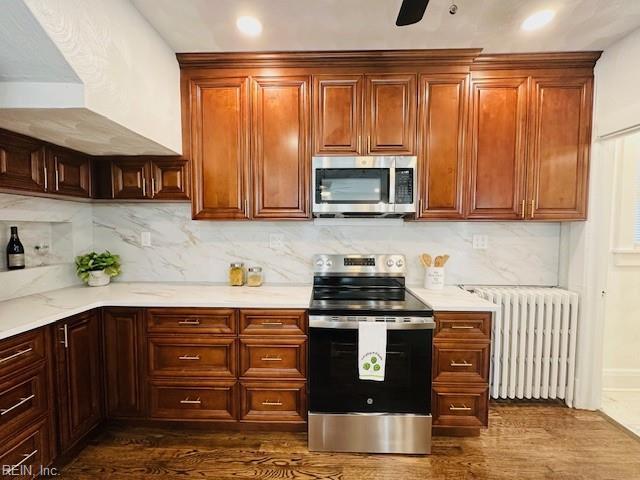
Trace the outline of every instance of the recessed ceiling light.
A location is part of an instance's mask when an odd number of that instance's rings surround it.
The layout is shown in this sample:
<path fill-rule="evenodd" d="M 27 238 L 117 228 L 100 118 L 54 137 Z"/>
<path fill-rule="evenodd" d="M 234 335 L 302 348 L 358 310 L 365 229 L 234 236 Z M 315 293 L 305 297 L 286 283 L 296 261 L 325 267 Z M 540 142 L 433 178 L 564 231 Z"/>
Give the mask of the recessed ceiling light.
<path fill-rule="evenodd" d="M 555 15 L 555 11 L 551 10 L 542 10 L 531 15 L 525 19 L 521 25 L 521 28 L 526 31 L 532 31 L 541 28 L 549 23 L 553 19 Z"/>
<path fill-rule="evenodd" d="M 250 36 L 255 36 L 259 35 L 262 31 L 262 25 L 260 21 L 256 18 L 251 16 L 242 16 L 237 19 L 236 24 L 238 29 L 244 34 Z"/>

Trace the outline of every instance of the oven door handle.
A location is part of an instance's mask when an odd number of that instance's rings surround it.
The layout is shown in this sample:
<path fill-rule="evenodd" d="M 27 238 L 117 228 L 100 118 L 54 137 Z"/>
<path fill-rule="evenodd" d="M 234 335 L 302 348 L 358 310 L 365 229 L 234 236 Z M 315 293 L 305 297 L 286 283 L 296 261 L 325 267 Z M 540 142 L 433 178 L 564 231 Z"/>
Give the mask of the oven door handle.
<path fill-rule="evenodd" d="M 357 321 L 351 320 L 347 320 L 342 317 L 318 316 L 313 315 L 309 317 L 309 328 L 341 329 L 349 329 L 353 330 L 358 329 L 359 322 L 364 320 Z M 433 319 L 429 317 L 410 317 L 408 321 L 397 322 L 393 321 L 386 322 L 387 330 L 431 330 L 435 328 L 435 323 Z"/>

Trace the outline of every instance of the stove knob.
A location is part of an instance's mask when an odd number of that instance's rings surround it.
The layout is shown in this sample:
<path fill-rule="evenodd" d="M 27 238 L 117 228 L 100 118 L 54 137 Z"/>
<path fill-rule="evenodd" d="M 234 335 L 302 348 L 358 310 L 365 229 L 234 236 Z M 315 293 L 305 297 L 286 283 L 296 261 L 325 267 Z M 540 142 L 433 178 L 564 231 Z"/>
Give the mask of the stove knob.
<path fill-rule="evenodd" d="M 396 264 L 397 267 L 403 267 L 404 265 L 404 263 L 402 259 L 398 259 L 395 264 Z"/>
<path fill-rule="evenodd" d="M 316 264 L 319 268 L 320 267 L 324 266 L 324 260 L 320 259 L 319 258 L 316 262 Z"/>
<path fill-rule="evenodd" d="M 331 267 L 332 265 L 332 261 L 330 260 L 326 260 L 326 265 L 327 267 Z"/>
<path fill-rule="evenodd" d="M 386 265 L 391 268 L 392 267 L 394 266 L 394 260 L 390 258 L 386 261 Z"/>

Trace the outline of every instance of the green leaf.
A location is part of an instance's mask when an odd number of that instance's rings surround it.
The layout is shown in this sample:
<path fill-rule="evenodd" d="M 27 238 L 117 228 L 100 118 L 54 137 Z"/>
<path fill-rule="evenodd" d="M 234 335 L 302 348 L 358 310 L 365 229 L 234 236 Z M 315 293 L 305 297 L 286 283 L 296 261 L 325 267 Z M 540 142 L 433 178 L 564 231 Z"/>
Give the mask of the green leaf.
<path fill-rule="evenodd" d="M 95 252 L 91 252 L 84 255 L 77 256 L 75 260 L 76 272 L 80 279 L 87 283 L 89 276 L 89 272 L 94 271 L 99 271 L 104 270 L 107 275 L 114 277 L 121 273 L 120 255 L 115 255 L 108 251 L 103 252 L 105 253 L 98 254 Z"/>

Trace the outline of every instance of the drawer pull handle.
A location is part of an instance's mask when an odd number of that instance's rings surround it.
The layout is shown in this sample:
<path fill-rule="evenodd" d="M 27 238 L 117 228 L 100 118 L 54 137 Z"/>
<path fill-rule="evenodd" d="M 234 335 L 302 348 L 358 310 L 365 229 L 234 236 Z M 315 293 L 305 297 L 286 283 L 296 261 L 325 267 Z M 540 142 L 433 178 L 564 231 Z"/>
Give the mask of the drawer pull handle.
<path fill-rule="evenodd" d="M 462 363 L 451 361 L 450 366 L 453 367 L 473 367 L 473 363 L 469 363 L 465 360 L 464 359 Z"/>
<path fill-rule="evenodd" d="M 282 358 L 280 357 L 274 357 L 266 356 L 261 358 L 261 361 L 282 361 Z"/>
<path fill-rule="evenodd" d="M 472 409 L 464 404 L 461 406 L 456 406 L 453 404 L 451 404 L 449 408 L 450 411 L 471 411 Z"/>
<path fill-rule="evenodd" d="M 178 322 L 179 325 L 196 325 L 194 326 L 200 325 L 200 320 L 198 319 L 187 319 Z"/>
<path fill-rule="evenodd" d="M 449 328 L 454 329 L 472 329 L 476 328 L 474 326 L 464 325 L 453 325 Z"/>
<path fill-rule="evenodd" d="M 180 361 L 181 360 L 185 360 L 189 361 L 194 360 L 200 360 L 200 356 L 198 355 L 182 355 L 178 357 Z"/>
<path fill-rule="evenodd" d="M 262 322 L 262 325 L 269 326 L 282 326 L 283 324 L 283 322 Z"/>
<path fill-rule="evenodd" d="M 8 408 L 4 409 L 0 409 L 0 416 L 2 416 L 6 414 L 19 407 L 25 403 L 35 398 L 35 394 L 31 394 L 30 396 L 20 398 L 19 402 L 12 406 Z"/>
<path fill-rule="evenodd" d="M 29 348 L 22 350 L 19 351 L 7 357 L 1 358 L 0 359 L 0 364 L 16 358 L 30 352 L 34 349 L 30 347 Z"/>
<path fill-rule="evenodd" d="M 37 449 L 32 452 L 28 454 L 24 454 L 23 456 L 24 458 L 18 463 L 14 465 L 13 466 L 12 470 L 16 470 L 31 458 L 37 454 L 38 450 Z"/>
<path fill-rule="evenodd" d="M 268 401 L 268 400 L 262 402 L 262 405 L 267 406 L 281 406 L 283 405 L 282 402 L 278 401 Z"/>
<path fill-rule="evenodd" d="M 186 399 L 180 400 L 180 403 L 183 404 L 192 404 L 199 405 L 202 403 L 199 397 L 195 400 L 191 400 L 187 397 Z"/>

